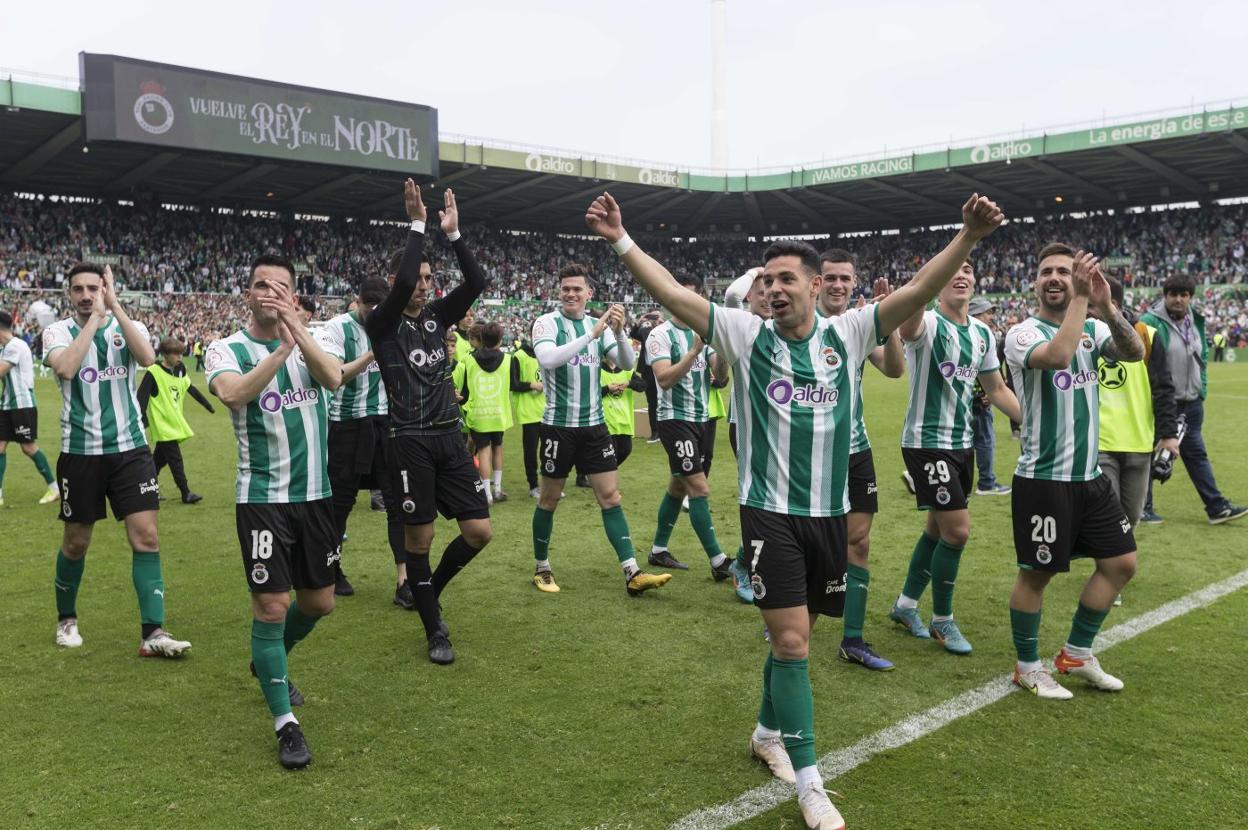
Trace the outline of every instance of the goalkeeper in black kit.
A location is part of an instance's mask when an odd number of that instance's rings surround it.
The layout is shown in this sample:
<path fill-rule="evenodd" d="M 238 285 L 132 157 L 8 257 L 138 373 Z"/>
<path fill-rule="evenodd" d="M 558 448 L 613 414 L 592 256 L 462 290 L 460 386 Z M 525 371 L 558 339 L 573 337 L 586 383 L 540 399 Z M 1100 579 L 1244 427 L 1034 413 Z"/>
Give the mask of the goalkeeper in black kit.
<path fill-rule="evenodd" d="M 419 187 L 410 179 L 405 182 L 404 199 L 411 226 L 389 295 L 369 313 L 363 322 L 381 370 L 390 404 L 387 465 L 394 497 L 399 499 L 404 530 L 407 577 L 426 635 L 430 662 L 449 665 L 454 659 L 448 628 L 440 617 L 439 597 L 446 585 L 490 541 L 492 533 L 485 487 L 461 438 L 462 416 L 452 383 L 446 345 L 447 329 L 465 314 L 486 287 L 486 279 L 458 230 L 458 207 L 452 190 L 446 189 L 439 224 L 454 248 L 465 281 L 444 296 L 433 299 L 432 266 L 424 255 L 426 211 Z M 435 571 L 431 570 L 429 554 L 434 535 L 434 521 L 438 513 L 458 521 L 460 533 L 447 547 Z"/>

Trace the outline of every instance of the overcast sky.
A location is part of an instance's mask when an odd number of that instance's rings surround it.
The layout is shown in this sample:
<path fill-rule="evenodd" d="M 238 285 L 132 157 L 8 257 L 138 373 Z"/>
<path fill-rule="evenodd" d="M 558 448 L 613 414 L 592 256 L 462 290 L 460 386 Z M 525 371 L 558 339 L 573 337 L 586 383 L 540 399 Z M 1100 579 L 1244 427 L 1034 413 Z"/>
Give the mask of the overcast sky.
<path fill-rule="evenodd" d="M 442 132 L 700 167 L 710 165 L 710 0 L 637 0 L 607 3 L 564 0 L 513 0 L 232 2 L 72 2 L 6 3 L 0 27 L 0 68 L 77 77 L 80 49 L 436 106 Z M 733 167 L 780 166 L 997 133 L 1207 102 L 1248 101 L 1243 39 L 1248 27 L 1248 3 L 1202 0 L 1179 3 L 1113 0 L 1021 2 L 819 2 L 815 0 L 727 0 L 727 34 L 730 162 Z"/>

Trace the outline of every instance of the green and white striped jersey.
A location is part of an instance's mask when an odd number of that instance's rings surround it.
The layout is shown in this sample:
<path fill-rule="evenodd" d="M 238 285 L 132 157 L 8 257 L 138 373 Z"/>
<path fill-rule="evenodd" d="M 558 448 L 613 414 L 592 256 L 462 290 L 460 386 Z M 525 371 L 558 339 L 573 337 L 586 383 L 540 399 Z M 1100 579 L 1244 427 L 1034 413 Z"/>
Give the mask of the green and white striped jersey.
<path fill-rule="evenodd" d="M 0 361 L 10 364 L 11 368 L 0 382 L 0 410 L 35 408 L 33 362 L 30 347 L 20 338 L 14 335 L 7 344 L 0 349 Z"/>
<path fill-rule="evenodd" d="M 862 384 L 866 361 L 859 363 L 855 374 L 854 405 L 854 416 L 851 429 L 850 446 L 849 453 L 854 454 L 865 451 L 871 448 L 865 424 L 863 409 Z"/>
<path fill-rule="evenodd" d="M 855 414 L 857 369 L 871 348 L 879 343 L 876 305 L 831 318 L 816 317 L 813 332 L 803 341 L 791 341 L 776 333 L 773 322 L 744 311 L 711 306 L 710 343 L 733 368 L 733 410 L 737 413 L 740 504 L 792 516 L 821 517 L 844 515 L 850 509 L 847 484 L 850 437 Z"/>
<path fill-rule="evenodd" d="M 111 316 L 98 329 L 74 377 L 60 382 L 63 401 L 61 413 L 62 452 L 84 455 L 106 455 L 124 452 L 147 445 L 136 394 L 135 377 L 139 368 L 127 345 L 119 323 Z M 70 346 L 81 330 L 73 317 L 54 322 L 43 333 L 44 362 L 60 349 Z M 132 321 L 146 341 L 150 339 L 147 328 L 139 321 Z"/>
<path fill-rule="evenodd" d="M 301 503 L 330 497 L 331 491 L 327 468 L 327 447 L 329 394 L 310 374 L 301 351 L 296 347 L 263 391 L 243 409 L 231 413 L 238 449 L 236 503 L 265 504 Z M 279 347 L 280 340 L 260 341 L 242 330 L 210 344 L 205 357 L 205 368 L 210 389 L 214 379 L 226 373 L 246 374 Z M 321 341 L 330 354 L 336 354 L 332 343 Z"/>
<path fill-rule="evenodd" d="M 715 352 L 710 346 L 704 346 L 702 355 L 695 358 L 689 371 L 669 389 L 657 388 L 657 421 L 674 420 L 704 424 L 709 419 L 708 400 L 711 377 L 709 369 L 709 359 Z M 692 346 L 695 335 L 691 329 L 682 327 L 671 321 L 665 321 L 654 328 L 648 336 L 645 346 L 645 358 L 648 365 L 653 366 L 655 362 L 668 361 L 675 363 L 682 359 Z"/>
<path fill-rule="evenodd" d="M 917 340 L 903 343 L 909 376 L 909 403 L 902 431 L 902 446 L 908 448 L 939 449 L 969 449 L 973 444 L 972 409 L 975 382 L 980 374 L 999 370 L 999 363 L 994 335 L 988 325 L 972 317 L 966 326 L 959 325 L 937 311 L 926 311 L 923 316 L 923 327 Z"/>
<path fill-rule="evenodd" d="M 1097 363 L 1104 345 L 1112 337 L 1108 326 L 1099 320 L 1087 319 L 1083 326 L 1083 335 L 1069 367 L 1061 370 L 1031 369 L 1027 364 L 1032 351 L 1055 336 L 1060 326 L 1032 316 L 1010 329 L 1006 335 L 1005 352 L 1015 383 L 1015 390 L 1023 417 L 1016 475 L 1031 479 L 1072 482 L 1090 481 L 1102 474 L 1098 464 L 1099 402 Z"/>
<path fill-rule="evenodd" d="M 365 370 L 332 394 L 329 413 L 330 420 L 337 422 L 356 420 L 371 416 L 388 414 L 387 398 L 378 364 L 374 359 Z M 334 353 L 341 354 L 344 363 L 350 363 L 372 348 L 363 326 L 354 313 L 349 312 L 337 316 L 326 322 L 317 333 L 318 342 Z"/>
<path fill-rule="evenodd" d="M 600 337 L 591 341 L 565 365 L 542 371 L 546 400 L 542 423 L 560 427 L 587 427 L 604 423 L 601 401 L 600 378 L 601 358 L 618 347 L 612 330 L 608 326 Z M 575 340 L 592 330 L 597 321 L 589 316 L 576 320 L 566 317 L 560 310 L 540 316 L 532 327 L 532 340 L 534 348 L 545 342 L 560 346 Z"/>

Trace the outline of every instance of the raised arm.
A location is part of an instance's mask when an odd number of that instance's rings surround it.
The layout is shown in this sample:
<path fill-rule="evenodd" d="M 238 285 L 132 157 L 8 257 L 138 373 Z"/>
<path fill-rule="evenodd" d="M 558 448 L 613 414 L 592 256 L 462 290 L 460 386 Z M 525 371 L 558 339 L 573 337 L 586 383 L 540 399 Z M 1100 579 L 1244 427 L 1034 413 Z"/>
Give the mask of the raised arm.
<path fill-rule="evenodd" d="M 704 349 L 704 345 L 701 337 L 695 334 L 691 348 L 678 360 L 674 362 L 667 358 L 656 360 L 651 364 L 657 384 L 664 390 L 672 388 L 691 370 L 693 364 Z"/>
<path fill-rule="evenodd" d="M 636 356 L 633 350 L 630 338 L 624 335 L 623 328 L 625 317 L 625 312 L 622 306 L 614 305 L 608 309 L 606 316 L 615 341 L 616 353 L 616 362 L 621 370 L 632 370 L 636 365 Z"/>
<path fill-rule="evenodd" d="M 380 334 L 393 331 L 398 324 L 401 316 L 418 284 L 422 260 L 427 212 L 418 186 L 409 178 L 404 184 L 404 202 L 411 224 L 405 247 L 394 282 L 386 298 L 369 313 L 364 321 L 365 329 L 374 343 Z"/>
<path fill-rule="evenodd" d="M 753 285 L 754 281 L 763 269 L 759 267 L 755 267 L 748 270 L 736 279 L 724 290 L 724 306 L 739 309 L 744 307 L 745 299 Z"/>
<path fill-rule="evenodd" d="M 100 327 L 107 318 L 108 314 L 101 295 L 97 293 L 93 309 L 86 323 L 69 344 L 52 338 L 60 338 L 61 328 L 50 329 L 44 333 L 44 363 L 51 368 L 60 380 L 70 380 L 75 376 Z"/>
<path fill-rule="evenodd" d="M 444 325 L 448 326 L 460 320 L 485 289 L 487 281 L 485 276 L 459 231 L 458 222 L 459 217 L 456 198 L 452 190 L 447 188 L 444 195 L 444 209 L 439 211 L 440 227 L 452 243 L 464 280 L 438 303 L 438 311 Z"/>
<path fill-rule="evenodd" d="M 904 325 L 902 329 L 889 335 L 884 345 L 876 347 L 868 354 L 868 358 L 874 367 L 887 377 L 895 379 L 903 377 L 905 370 L 904 350 L 901 341 L 905 336 Z M 875 281 L 873 288 L 873 301 L 881 301 L 893 292 L 887 278 L 880 278 Z M 917 316 L 921 326 L 922 311 Z"/>
<path fill-rule="evenodd" d="M 910 318 L 924 310 L 958 271 L 978 242 L 999 227 L 1004 220 L 1004 214 L 996 204 L 986 197 L 974 193 L 962 207 L 963 226 L 945 248 L 925 264 L 909 283 L 891 293 L 879 303 L 877 315 L 880 336 L 884 336 L 898 329 Z"/>
<path fill-rule="evenodd" d="M 1112 341 L 1102 348 L 1101 353 L 1105 360 L 1117 362 L 1138 362 L 1144 358 L 1144 345 L 1138 333 L 1113 302 L 1108 283 L 1097 265 L 1092 269 L 1089 305 L 1096 310 L 1098 316 L 1110 329 Z"/>
<path fill-rule="evenodd" d="M 631 239 L 623 227 L 620 207 L 610 194 L 604 192 L 588 208 L 585 220 L 589 229 L 610 242 L 624 264 L 637 281 L 659 304 L 705 339 L 709 338 L 710 316 L 710 304 L 706 299 L 678 284 L 667 269 L 640 249 Z"/>
<path fill-rule="evenodd" d="M 227 370 L 213 377 L 209 383 L 209 390 L 233 411 L 240 410 L 259 396 L 273 379 L 293 350 L 295 343 L 286 327 L 281 326 L 280 345 L 245 374 Z M 210 373 L 217 365 L 237 366 L 237 361 L 229 352 L 229 348 L 218 341 L 210 346 L 210 353 L 216 348 L 216 355 L 210 354 L 207 361 Z"/>
<path fill-rule="evenodd" d="M 110 266 L 105 266 L 100 293 L 106 308 L 118 322 L 127 346 L 138 364 L 145 367 L 151 366 L 156 360 L 155 351 L 148 339 L 146 332 L 130 319 L 116 295 L 113 275 Z"/>
<path fill-rule="evenodd" d="M 296 301 L 284 283 L 273 281 L 271 285 L 272 293 L 261 300 L 262 304 L 279 315 L 283 327 L 300 350 L 310 374 L 315 381 L 327 390 L 332 392 L 341 386 L 343 381 L 342 363 L 339 358 L 326 352 L 299 319 Z"/>
<path fill-rule="evenodd" d="M 547 341 L 534 344 L 534 351 L 540 367 L 545 370 L 551 370 L 566 365 L 573 357 L 581 352 L 589 342 L 602 336 L 608 325 L 607 315 L 605 314 L 596 321 L 591 331 L 561 346 L 556 346 L 553 342 Z"/>

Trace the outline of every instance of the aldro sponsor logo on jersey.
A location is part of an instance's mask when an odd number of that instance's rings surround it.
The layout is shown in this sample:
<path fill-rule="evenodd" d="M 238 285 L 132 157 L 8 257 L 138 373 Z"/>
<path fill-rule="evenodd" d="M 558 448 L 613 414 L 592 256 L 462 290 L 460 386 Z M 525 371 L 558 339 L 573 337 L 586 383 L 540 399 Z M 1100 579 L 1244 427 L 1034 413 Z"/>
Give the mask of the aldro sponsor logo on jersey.
<path fill-rule="evenodd" d="M 939 366 L 939 371 L 944 378 L 952 380 L 972 381 L 976 379 L 977 372 L 974 367 L 964 366 L 959 366 L 951 361 L 944 361 Z"/>
<path fill-rule="evenodd" d="M 839 394 L 838 390 L 816 384 L 796 385 L 787 378 L 781 378 L 771 382 L 766 388 L 766 396 L 775 403 L 782 406 L 791 404 L 809 407 L 832 407 L 836 406 Z"/>
<path fill-rule="evenodd" d="M 583 354 L 574 355 L 569 361 L 568 366 L 595 366 L 600 364 L 600 358 L 595 354 Z"/>
<path fill-rule="evenodd" d="M 93 384 L 99 382 L 105 382 L 124 379 L 128 377 L 128 366 L 107 366 L 98 370 L 92 367 L 83 367 L 78 374 L 79 380 L 87 384 Z"/>
<path fill-rule="evenodd" d="M 319 391 L 311 388 L 300 388 L 282 392 L 270 391 L 262 395 L 259 400 L 259 407 L 264 411 L 271 414 L 284 409 L 301 408 L 317 405 L 319 398 Z"/>
<path fill-rule="evenodd" d="M 1057 389 L 1063 392 L 1081 388 L 1098 382 L 1097 372 L 1090 370 L 1084 370 L 1074 373 L 1064 370 L 1059 370 L 1052 376 L 1052 383 Z"/>
<path fill-rule="evenodd" d="M 430 352 L 421 349 L 415 349 L 410 352 L 408 356 L 409 363 L 416 368 L 422 368 L 428 365 L 434 364 L 446 358 L 446 352 L 443 347 L 439 347 Z"/>

